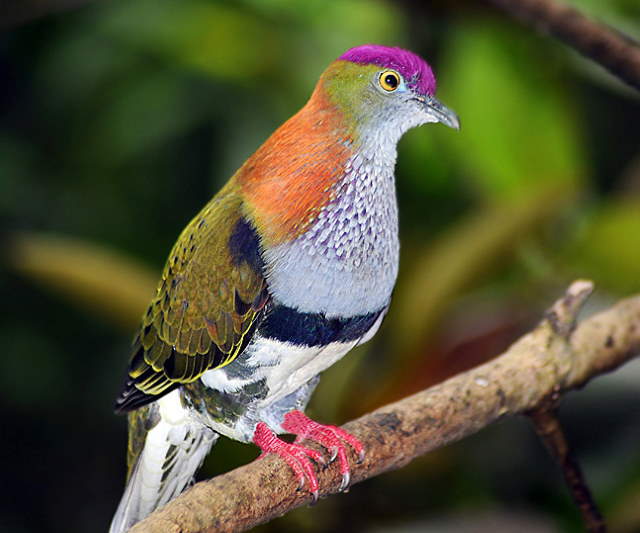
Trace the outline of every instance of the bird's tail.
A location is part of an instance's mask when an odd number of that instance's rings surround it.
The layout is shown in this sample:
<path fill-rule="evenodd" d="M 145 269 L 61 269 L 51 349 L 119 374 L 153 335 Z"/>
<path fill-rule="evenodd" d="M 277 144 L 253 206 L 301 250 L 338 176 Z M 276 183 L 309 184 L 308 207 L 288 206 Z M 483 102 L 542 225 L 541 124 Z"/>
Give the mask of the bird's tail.
<path fill-rule="evenodd" d="M 217 438 L 217 434 L 201 424 L 188 419 L 187 413 L 180 404 L 179 392 L 176 390 L 157 401 L 129 414 L 128 477 L 125 490 L 111 524 L 109 533 L 123 533 L 143 518 L 181 493 L 190 482 Z"/>

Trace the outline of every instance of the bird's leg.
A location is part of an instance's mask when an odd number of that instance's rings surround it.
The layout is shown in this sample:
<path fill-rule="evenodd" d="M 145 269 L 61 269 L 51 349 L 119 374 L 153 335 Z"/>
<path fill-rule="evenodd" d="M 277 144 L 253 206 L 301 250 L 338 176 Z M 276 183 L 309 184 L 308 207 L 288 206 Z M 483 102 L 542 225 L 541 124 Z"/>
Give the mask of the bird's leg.
<path fill-rule="evenodd" d="M 302 411 L 294 410 L 285 415 L 282 427 L 285 431 L 296 435 L 295 444 L 305 439 L 314 441 L 331 451 L 332 455 L 331 462 L 337 457 L 339 459 L 340 469 L 342 476 L 342 482 L 340 486 L 340 490 L 344 490 L 348 487 L 350 480 L 350 468 L 347 456 L 345 443 L 351 446 L 358 455 L 359 463 L 364 459 L 364 448 L 360 441 L 344 430 L 338 427 L 329 425 L 322 425 L 310 419 Z"/>
<path fill-rule="evenodd" d="M 319 488 L 317 477 L 311 464 L 310 459 L 321 465 L 325 465 L 325 461 L 321 453 L 315 450 L 304 447 L 296 443 L 289 443 L 278 438 L 272 430 L 264 423 L 261 422 L 257 424 L 253 437 L 253 442 L 262 450 L 263 454 L 270 453 L 278 454 L 289 466 L 293 471 L 299 482 L 299 489 L 303 488 L 306 480 L 308 481 L 310 491 L 313 497 L 313 502 L 317 501 Z"/>

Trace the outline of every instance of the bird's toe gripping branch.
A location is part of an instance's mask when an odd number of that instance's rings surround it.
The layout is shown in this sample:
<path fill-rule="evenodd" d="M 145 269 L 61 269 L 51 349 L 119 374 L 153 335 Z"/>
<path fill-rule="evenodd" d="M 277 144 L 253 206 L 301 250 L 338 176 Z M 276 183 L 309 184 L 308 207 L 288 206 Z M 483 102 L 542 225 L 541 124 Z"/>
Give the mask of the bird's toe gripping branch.
<path fill-rule="evenodd" d="M 316 442 L 332 452 L 331 461 L 338 458 L 342 477 L 340 490 L 346 489 L 350 481 L 350 468 L 347 456 L 345 442 L 353 448 L 358 455 L 360 461 L 364 460 L 364 448 L 360 441 L 347 432 L 335 426 L 322 425 L 308 418 L 302 412 L 294 410 L 286 414 L 281 427 L 289 433 L 296 435 L 295 443 L 288 443 L 278 438 L 270 428 L 264 423 L 258 423 L 254 434 L 253 441 L 264 453 L 274 453 L 284 459 L 296 476 L 300 484 L 301 489 L 307 481 L 314 501 L 318 499 L 319 486 L 316 474 L 311 463 L 310 459 L 320 465 L 326 465 L 323 455 L 314 449 L 307 448 L 299 444 L 302 440 L 306 439 Z"/>
<path fill-rule="evenodd" d="M 299 489 L 303 488 L 305 484 L 305 479 L 308 483 L 309 489 L 313 496 L 313 502 L 317 501 L 319 489 L 318 481 L 312 465 L 310 459 L 321 465 L 326 463 L 321 453 L 315 450 L 307 448 L 295 443 L 289 443 L 279 439 L 269 427 L 261 421 L 256 427 L 253 438 L 253 442 L 261 449 L 263 453 L 261 457 L 268 453 L 273 453 L 281 457 L 289 466 L 293 471 L 299 482 Z"/>
<path fill-rule="evenodd" d="M 286 414 L 282 426 L 285 431 L 296 435 L 296 444 L 306 439 L 319 443 L 331 452 L 330 463 L 338 457 L 342 482 L 339 490 L 344 490 L 348 487 L 350 480 L 350 468 L 347 456 L 345 443 L 352 447 L 357 454 L 360 463 L 364 458 L 364 447 L 355 437 L 339 427 L 320 424 L 310 419 L 300 411 L 295 410 Z"/>

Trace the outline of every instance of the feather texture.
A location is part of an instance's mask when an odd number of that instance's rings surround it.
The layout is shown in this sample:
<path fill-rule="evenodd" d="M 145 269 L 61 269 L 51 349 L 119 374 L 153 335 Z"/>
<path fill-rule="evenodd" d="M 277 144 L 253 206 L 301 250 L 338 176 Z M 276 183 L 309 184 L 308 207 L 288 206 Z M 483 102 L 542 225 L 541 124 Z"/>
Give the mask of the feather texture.
<path fill-rule="evenodd" d="M 191 481 L 217 438 L 217 434 L 205 426 L 189 419 L 188 414 L 181 406 L 177 390 L 160 400 L 133 413 L 130 418 L 129 474 L 125 491 L 110 526 L 109 533 L 124 533 L 134 524 L 181 493 Z"/>
<path fill-rule="evenodd" d="M 353 132 L 336 106 L 327 96 L 324 88 L 320 82 L 307 104 L 295 115 L 281 126 L 247 161 L 238 171 L 235 177 L 265 247 L 271 247 L 291 240 L 305 232 L 321 211 L 335 196 L 335 186 L 343 174 L 344 166 L 352 153 Z"/>
<path fill-rule="evenodd" d="M 155 296 L 143 318 L 141 329 L 135 339 L 127 380 L 116 405 L 117 411 L 128 411 L 146 404 L 182 384 L 193 382 L 207 370 L 224 366 L 232 362 L 247 344 L 269 298 L 262 270 L 259 250 L 248 249 L 244 242 L 245 234 L 253 231 L 250 223 L 242 218 L 241 198 L 228 188 L 219 193 L 183 231 L 170 254 Z"/>

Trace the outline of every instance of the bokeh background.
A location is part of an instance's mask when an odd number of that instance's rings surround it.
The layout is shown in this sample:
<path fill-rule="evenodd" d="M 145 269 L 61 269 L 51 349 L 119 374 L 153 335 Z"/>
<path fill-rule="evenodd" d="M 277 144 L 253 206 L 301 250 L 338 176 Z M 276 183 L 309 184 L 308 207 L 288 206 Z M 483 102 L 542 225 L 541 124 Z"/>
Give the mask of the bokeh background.
<path fill-rule="evenodd" d="M 462 132 L 434 125 L 410 132 L 400 143 L 397 173 L 402 232 L 402 270 L 392 310 L 377 339 L 328 370 L 309 408 L 314 417 L 338 424 L 497 355 L 539 319 L 543 310 L 577 277 L 592 278 L 598 287 L 587 312 L 592 312 L 640 289 L 640 95 L 554 40 L 538 35 L 480 1 L 426 2 L 291 0 L 113 0 L 84 4 L 44 16 L 22 18 L 9 1 L 0 20 L 0 180 L 1 259 L 0 264 L 0 530 L 8 533 L 105 531 L 124 483 L 126 421 L 111 412 L 128 360 L 129 343 L 168 252 L 181 229 L 252 151 L 306 100 L 325 65 L 349 47 L 368 42 L 406 46 L 429 59 L 439 79 L 438 97 L 461 115 Z M 421 458 L 405 468 L 358 485 L 348 493 L 292 513 L 258 529 L 264 532 L 387 531 L 580 531 L 580 523 L 557 471 L 525 419 L 507 419 L 460 443 Z M 566 398 L 560 413 L 613 532 L 640 532 L 640 366 L 636 362 Z M 573 5 L 635 37 L 640 37 L 640 4 L 635 0 L 573 0 Z M 255 458 L 256 448 L 224 440 L 215 447 L 200 476 L 212 476 Z"/>

